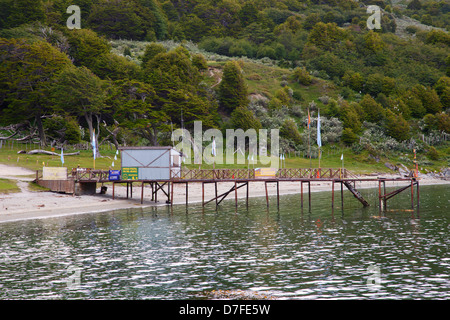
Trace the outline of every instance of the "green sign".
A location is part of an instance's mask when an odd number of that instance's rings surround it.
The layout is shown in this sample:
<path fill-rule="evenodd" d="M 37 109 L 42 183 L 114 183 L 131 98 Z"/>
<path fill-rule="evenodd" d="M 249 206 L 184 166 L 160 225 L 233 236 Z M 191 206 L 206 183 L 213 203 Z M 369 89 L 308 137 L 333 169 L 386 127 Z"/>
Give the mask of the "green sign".
<path fill-rule="evenodd" d="M 122 180 L 138 180 L 138 168 L 136 167 L 123 167 L 122 170 Z"/>

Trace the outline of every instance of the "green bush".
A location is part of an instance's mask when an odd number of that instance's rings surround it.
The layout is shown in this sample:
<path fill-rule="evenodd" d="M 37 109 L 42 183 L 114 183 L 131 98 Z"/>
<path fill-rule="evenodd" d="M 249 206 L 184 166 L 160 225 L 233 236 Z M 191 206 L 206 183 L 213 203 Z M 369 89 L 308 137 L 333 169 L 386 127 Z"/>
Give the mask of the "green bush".
<path fill-rule="evenodd" d="M 308 71 L 303 67 L 296 67 L 293 72 L 293 74 L 294 80 L 298 82 L 303 85 L 310 85 L 312 81 L 312 79 Z"/>
<path fill-rule="evenodd" d="M 439 155 L 436 149 L 432 146 L 430 146 L 428 151 L 427 153 L 427 157 L 431 160 L 439 160 Z"/>
<path fill-rule="evenodd" d="M 358 136 L 349 128 L 344 128 L 342 132 L 342 135 L 341 139 L 345 144 L 349 146 L 353 144 L 357 141 L 358 141 Z"/>

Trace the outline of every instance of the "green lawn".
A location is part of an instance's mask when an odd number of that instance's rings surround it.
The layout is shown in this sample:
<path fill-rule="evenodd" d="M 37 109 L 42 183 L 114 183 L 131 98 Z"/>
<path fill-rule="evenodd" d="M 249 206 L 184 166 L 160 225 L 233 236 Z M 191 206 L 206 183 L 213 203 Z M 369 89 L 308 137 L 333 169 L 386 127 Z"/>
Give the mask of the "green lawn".
<path fill-rule="evenodd" d="M 13 180 L 3 179 L 0 178 L 0 194 L 5 194 L 19 192 L 20 190 L 20 189 Z"/>
<path fill-rule="evenodd" d="M 43 165 L 51 167 L 61 167 L 62 165 L 60 156 L 54 156 L 39 154 L 33 155 L 21 154 L 17 154 L 18 151 L 24 149 L 24 147 L 19 148 L 15 145 L 14 148 L 4 147 L 0 150 L 0 163 L 15 166 L 27 168 L 33 171 L 42 170 Z M 64 156 L 64 166 L 70 170 L 79 166 L 85 168 L 94 168 L 94 162 L 92 152 L 84 150 L 80 151 L 80 155 L 70 156 Z M 115 164 L 114 169 L 120 168 L 120 155 L 117 161 L 114 160 L 115 151 L 107 150 L 100 150 L 102 157 L 95 160 L 95 169 L 100 169 L 107 170 L 111 167 L 113 160 Z M 77 150 L 65 150 L 64 153 L 71 153 Z M 45 148 L 45 150 L 50 151 L 50 148 Z M 61 150 L 56 150 L 58 154 Z"/>

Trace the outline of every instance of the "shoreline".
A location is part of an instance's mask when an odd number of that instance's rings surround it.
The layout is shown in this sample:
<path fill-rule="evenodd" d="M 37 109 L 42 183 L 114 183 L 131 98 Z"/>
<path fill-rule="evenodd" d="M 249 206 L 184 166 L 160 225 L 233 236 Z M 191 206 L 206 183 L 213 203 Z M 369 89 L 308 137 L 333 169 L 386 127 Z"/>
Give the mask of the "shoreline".
<path fill-rule="evenodd" d="M 140 202 L 141 187 L 135 187 L 132 199 L 126 199 L 126 187 L 121 185 L 115 185 L 115 200 L 112 200 L 112 188 L 108 186 L 107 194 L 102 194 L 79 196 L 42 191 L 28 191 L 28 182 L 34 179 L 24 177 L 30 174 L 27 170 L 22 168 L 16 172 L 11 171 L 11 167 L 0 165 L 0 176 L 15 179 L 22 192 L 7 194 L 0 194 L 0 223 L 15 222 L 36 219 L 52 218 L 127 209 L 147 208 L 157 206 L 166 206 L 166 196 L 160 191 L 159 196 L 159 202 L 150 201 L 151 191 L 149 186 L 144 187 L 144 200 L 142 206 Z M 189 183 L 188 204 L 201 204 L 202 200 L 201 183 Z M 265 190 L 264 181 L 249 182 L 249 198 L 265 197 Z M 299 182 L 292 182 L 284 181 L 280 185 L 280 196 L 292 194 L 300 194 L 300 187 Z M 186 205 L 185 184 L 174 184 L 174 198 L 173 205 Z M 331 192 L 331 182 L 316 182 L 311 183 L 311 192 Z M 420 185 L 450 185 L 450 181 L 440 179 L 420 178 Z M 218 195 L 226 192 L 233 186 L 235 182 L 218 182 Z M 205 185 L 205 202 L 215 197 L 215 190 L 213 185 Z M 356 189 L 362 189 L 374 188 L 379 185 L 375 182 L 357 182 Z M 245 201 L 246 193 L 246 187 L 237 190 L 237 198 Z M 268 184 L 268 190 L 269 196 L 276 195 L 276 184 Z M 387 183 L 387 187 L 404 185 L 404 181 Z M 234 200 L 235 195 L 233 190 L 225 200 Z M 388 178 L 398 178 L 400 175 L 379 175 Z M 307 194 L 307 187 L 302 191 Z M 101 188 L 98 186 L 97 191 Z"/>

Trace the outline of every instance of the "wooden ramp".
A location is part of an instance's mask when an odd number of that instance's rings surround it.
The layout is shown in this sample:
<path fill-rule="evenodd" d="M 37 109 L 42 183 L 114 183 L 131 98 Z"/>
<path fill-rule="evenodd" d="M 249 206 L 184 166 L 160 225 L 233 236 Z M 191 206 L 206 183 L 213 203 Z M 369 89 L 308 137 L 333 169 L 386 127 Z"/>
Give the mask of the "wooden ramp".
<path fill-rule="evenodd" d="M 356 198 L 362 203 L 364 207 L 367 207 L 371 205 L 363 198 L 361 194 L 357 189 L 353 187 L 349 181 L 342 181 L 342 182 L 347 188 L 355 197 Z"/>

